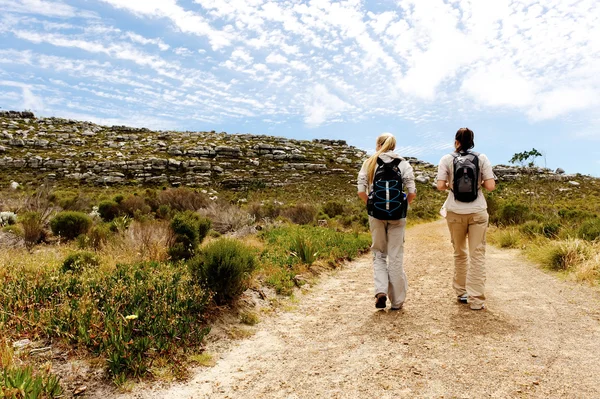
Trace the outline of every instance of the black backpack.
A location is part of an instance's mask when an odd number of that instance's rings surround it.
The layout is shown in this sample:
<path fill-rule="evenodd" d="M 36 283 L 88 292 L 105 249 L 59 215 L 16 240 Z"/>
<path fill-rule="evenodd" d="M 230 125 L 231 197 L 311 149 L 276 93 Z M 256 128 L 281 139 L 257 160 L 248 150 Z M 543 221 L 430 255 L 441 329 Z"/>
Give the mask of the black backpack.
<path fill-rule="evenodd" d="M 386 164 L 381 158 L 377 158 L 377 168 L 374 175 L 373 187 L 368 197 L 367 206 L 368 215 L 380 220 L 398 220 L 406 217 L 407 211 L 407 202 L 403 191 L 402 176 L 398 166 L 402 160 L 397 158 Z"/>
<path fill-rule="evenodd" d="M 460 202 L 474 202 L 477 198 L 479 189 L 480 171 L 478 153 L 467 151 L 468 152 L 457 153 L 453 153 L 453 184 L 452 189 L 456 200 Z"/>

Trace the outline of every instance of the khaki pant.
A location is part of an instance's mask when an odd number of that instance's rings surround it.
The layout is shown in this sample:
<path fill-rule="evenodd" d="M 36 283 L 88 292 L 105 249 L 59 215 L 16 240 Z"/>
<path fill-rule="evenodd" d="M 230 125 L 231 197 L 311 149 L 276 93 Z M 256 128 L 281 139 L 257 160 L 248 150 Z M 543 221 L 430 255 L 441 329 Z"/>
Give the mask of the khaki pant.
<path fill-rule="evenodd" d="M 485 300 L 485 283 L 486 279 L 485 264 L 486 230 L 487 231 L 489 217 L 486 210 L 477 213 L 467 214 L 458 214 L 451 212 L 447 212 L 446 218 L 448 225 L 454 250 L 454 259 L 455 271 L 453 284 L 457 297 L 467 293 L 469 303 L 472 308 L 480 308 L 483 304 Z M 468 242 L 468 255 L 467 252 L 467 240 Z"/>
<path fill-rule="evenodd" d="M 404 244 L 406 224 L 406 219 L 394 220 L 387 221 L 369 217 L 369 224 L 372 237 L 372 245 L 374 273 L 375 295 L 382 293 L 388 295 L 393 308 L 397 308 L 401 307 L 405 301 L 407 288 L 407 279 L 403 267 Z"/>

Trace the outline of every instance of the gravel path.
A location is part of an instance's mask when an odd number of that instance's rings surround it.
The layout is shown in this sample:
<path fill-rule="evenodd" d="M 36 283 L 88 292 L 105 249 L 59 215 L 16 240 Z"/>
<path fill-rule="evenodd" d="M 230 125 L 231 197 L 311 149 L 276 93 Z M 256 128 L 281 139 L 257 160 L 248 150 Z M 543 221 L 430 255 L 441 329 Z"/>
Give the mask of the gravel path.
<path fill-rule="evenodd" d="M 263 320 L 252 337 L 238 341 L 222 354 L 214 367 L 197 369 L 192 379 L 185 384 L 172 386 L 166 390 L 138 389 L 129 398 L 401 398 L 600 398 L 600 292 L 596 289 L 563 281 L 538 269 L 519 256 L 517 251 L 488 247 L 487 263 L 488 277 L 486 311 L 474 311 L 456 302 L 451 287 L 452 265 L 451 250 L 445 221 L 411 227 L 407 233 L 405 266 L 409 281 L 409 294 L 403 310 L 399 312 L 376 311 L 372 298 L 372 273 L 370 256 L 362 257 L 335 274 L 323 278 L 320 284 L 301 297 L 296 309 Z"/>

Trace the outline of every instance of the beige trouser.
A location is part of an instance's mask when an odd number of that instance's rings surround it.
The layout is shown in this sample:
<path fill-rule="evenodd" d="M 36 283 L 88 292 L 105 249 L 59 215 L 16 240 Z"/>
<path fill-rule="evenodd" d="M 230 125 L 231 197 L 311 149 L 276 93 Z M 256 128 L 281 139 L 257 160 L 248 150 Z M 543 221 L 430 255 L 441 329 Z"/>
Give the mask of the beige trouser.
<path fill-rule="evenodd" d="M 407 288 L 407 279 L 403 267 L 404 244 L 406 224 L 406 219 L 394 220 L 387 221 L 369 217 L 369 224 L 372 237 L 372 245 L 374 273 L 375 295 L 382 293 L 388 295 L 393 308 L 397 308 L 401 307 L 405 301 Z"/>
<path fill-rule="evenodd" d="M 487 231 L 489 217 L 487 211 L 485 210 L 477 213 L 467 214 L 457 214 L 452 212 L 448 212 L 446 217 L 454 250 L 454 260 L 455 270 L 453 286 L 458 297 L 467 293 L 471 307 L 480 307 L 485 302 L 485 283 L 486 279 L 485 262 L 486 230 Z M 467 240 L 469 253 L 467 255 Z"/>

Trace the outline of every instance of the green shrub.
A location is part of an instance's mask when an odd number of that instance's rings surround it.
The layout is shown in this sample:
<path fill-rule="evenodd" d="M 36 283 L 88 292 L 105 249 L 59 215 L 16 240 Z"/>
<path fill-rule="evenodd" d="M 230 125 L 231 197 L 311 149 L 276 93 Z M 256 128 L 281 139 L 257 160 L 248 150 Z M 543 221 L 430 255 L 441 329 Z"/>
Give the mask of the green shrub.
<path fill-rule="evenodd" d="M 57 190 L 48 196 L 49 201 L 57 205 L 64 210 L 79 211 L 84 211 L 89 210 L 90 206 L 89 198 L 85 197 L 82 193 L 74 191 L 66 190 Z"/>
<path fill-rule="evenodd" d="M 189 271 L 177 264 L 141 263 L 116 266 L 114 270 L 89 273 L 64 273 L 54 268 L 42 267 L 37 270 L 30 270 L 26 267 L 7 270 L 8 278 L 3 280 L 0 294 L 0 323 L 4 331 L 15 336 L 31 336 L 49 338 L 67 338 L 74 344 L 88 349 L 92 354 L 106 360 L 108 374 L 116 381 L 123 381 L 127 376 L 140 377 L 146 373 L 150 364 L 158 357 L 176 359 L 183 342 L 186 348 L 199 345 L 207 332 L 204 310 L 209 300 L 208 293 L 192 281 Z"/>
<path fill-rule="evenodd" d="M 501 207 L 498 213 L 497 223 L 501 225 L 509 225 L 520 224 L 524 223 L 527 219 L 529 214 L 529 209 L 526 205 L 512 203 L 508 203 Z"/>
<path fill-rule="evenodd" d="M 519 236 L 517 232 L 513 230 L 504 230 L 497 233 L 496 237 L 496 241 L 501 248 L 515 248 L 519 246 Z"/>
<path fill-rule="evenodd" d="M 98 208 L 98 212 L 100 216 L 104 221 L 109 222 L 113 220 L 120 215 L 121 211 L 118 203 L 114 201 L 107 200 L 99 203 Z"/>
<path fill-rule="evenodd" d="M 578 240 L 567 240 L 555 244 L 549 247 L 544 247 L 543 249 L 542 262 L 548 267 L 553 270 L 567 270 L 584 261 L 589 257 L 590 251 L 586 243 Z"/>
<path fill-rule="evenodd" d="M 296 257 L 301 260 L 304 264 L 311 265 L 315 262 L 317 258 L 318 252 L 308 239 L 302 236 L 297 236 L 293 242 L 291 247 L 292 255 Z"/>
<path fill-rule="evenodd" d="M 544 236 L 550 238 L 557 238 L 562 226 L 560 223 L 556 222 L 546 222 L 548 223 L 543 223 L 543 227 L 542 232 Z"/>
<path fill-rule="evenodd" d="M 11 367 L 3 368 L 0 378 L 0 398 L 46 399 L 63 398 L 63 390 L 60 384 L 59 378 L 52 374 L 47 374 L 35 375 L 31 366 L 23 367 Z"/>
<path fill-rule="evenodd" d="M 92 220 L 87 214 L 73 211 L 64 211 L 59 213 L 51 219 L 50 224 L 51 229 L 54 234 L 68 240 L 71 240 L 82 234 L 86 234 L 92 225 Z"/>
<path fill-rule="evenodd" d="M 591 219 L 584 222 L 580 227 L 578 231 L 578 236 L 588 241 L 592 241 L 598 239 L 600 236 L 600 219 Z"/>
<path fill-rule="evenodd" d="M 237 240 L 224 238 L 213 242 L 206 246 L 197 257 L 193 258 L 188 264 L 191 272 L 197 282 L 208 289 L 213 293 L 215 302 L 220 305 L 230 302 L 237 298 L 246 288 L 246 283 L 250 275 L 255 268 L 257 264 L 255 255 L 253 251 Z"/>
<path fill-rule="evenodd" d="M 282 209 L 281 205 L 276 204 L 272 202 L 268 202 L 263 204 L 259 203 L 252 203 L 248 205 L 248 213 L 252 216 L 257 220 L 266 219 L 276 219 L 281 213 Z"/>
<path fill-rule="evenodd" d="M 24 237 L 24 233 L 22 228 L 17 225 L 7 225 L 9 226 L 2 227 L 2 231 L 8 233 L 10 233 L 18 237 Z"/>
<path fill-rule="evenodd" d="M 124 199 L 124 196 L 121 194 L 117 194 L 113 199 L 114 202 L 120 205 Z"/>
<path fill-rule="evenodd" d="M 519 230 L 524 234 L 527 236 L 532 237 L 543 234 L 543 227 L 542 223 L 535 221 L 529 221 L 520 226 Z"/>
<path fill-rule="evenodd" d="M 30 211 L 19 215 L 18 219 L 23 229 L 23 237 L 27 248 L 31 249 L 35 245 L 39 243 L 44 239 L 46 234 L 44 229 L 43 218 L 39 212 Z"/>
<path fill-rule="evenodd" d="M 167 220 L 171 218 L 171 208 L 167 205 L 160 205 L 156 211 L 156 214 L 158 218 L 162 219 Z"/>
<path fill-rule="evenodd" d="M 99 250 L 107 243 L 111 233 L 109 225 L 105 224 L 99 224 L 92 227 L 89 231 L 87 235 L 87 242 L 88 246 L 89 246 L 95 250 Z"/>
<path fill-rule="evenodd" d="M 171 222 L 171 228 L 174 234 L 174 238 L 173 243 L 169 249 L 168 252 L 172 260 L 190 259 L 196 254 L 198 245 L 203 241 L 211 227 L 211 221 L 192 211 L 179 212 L 174 216 Z"/>
<path fill-rule="evenodd" d="M 283 216 L 289 219 L 296 224 L 304 225 L 313 223 L 317 213 L 316 207 L 310 204 L 296 204 L 288 207 L 283 210 Z"/>
<path fill-rule="evenodd" d="M 62 267 L 62 271 L 66 272 L 70 271 L 79 272 L 89 267 L 95 267 L 99 266 L 100 262 L 98 257 L 92 253 L 88 252 L 78 252 L 68 255 L 67 257 L 63 262 Z"/>
<path fill-rule="evenodd" d="M 335 218 L 336 216 L 343 215 L 345 212 L 345 204 L 341 202 L 337 201 L 328 201 L 322 206 L 322 210 L 324 214 L 331 218 Z"/>
<path fill-rule="evenodd" d="M 581 221 L 587 219 L 593 218 L 597 218 L 598 216 L 591 212 L 580 209 L 567 208 L 565 209 L 561 209 L 557 212 L 559 216 L 564 219 L 576 221 Z"/>

